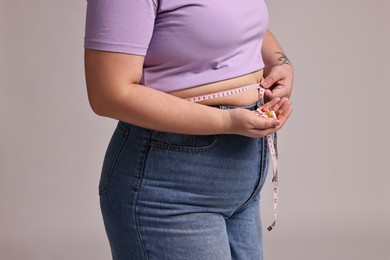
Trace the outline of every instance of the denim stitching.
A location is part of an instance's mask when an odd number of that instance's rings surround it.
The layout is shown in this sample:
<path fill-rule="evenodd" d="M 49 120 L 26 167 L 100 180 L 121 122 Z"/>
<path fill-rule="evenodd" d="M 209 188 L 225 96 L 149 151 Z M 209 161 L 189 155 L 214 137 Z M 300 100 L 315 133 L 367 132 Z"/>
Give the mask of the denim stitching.
<path fill-rule="evenodd" d="M 214 134 L 212 142 L 209 145 L 201 147 L 195 147 L 183 146 L 167 144 L 162 143 L 154 141 L 151 141 L 150 144 L 153 147 L 162 149 L 166 150 L 170 150 L 180 152 L 203 152 L 207 151 L 213 147 L 214 147 L 217 142 L 218 138 L 218 136 Z"/>
<path fill-rule="evenodd" d="M 260 193 L 261 189 L 262 177 L 265 173 L 265 170 L 263 166 L 264 149 L 265 145 L 263 145 L 267 142 L 263 141 L 266 139 L 264 137 L 260 139 L 261 141 L 262 149 L 261 153 L 262 155 L 260 159 L 259 176 L 256 186 L 254 190 L 247 200 L 235 210 L 233 214 L 237 214 L 236 213 L 241 211 L 247 205 Z"/>
<path fill-rule="evenodd" d="M 145 136 L 143 136 L 143 140 L 147 143 L 142 143 L 142 148 L 141 148 L 139 153 L 140 155 L 138 159 L 138 163 L 137 172 L 135 176 L 136 178 L 136 180 L 134 184 L 135 192 L 138 189 L 141 183 L 143 176 L 144 166 L 147 154 L 148 154 L 150 142 L 150 138 L 152 134 L 153 131 L 149 131 L 145 133 Z"/>
<path fill-rule="evenodd" d="M 103 185 L 99 186 L 99 196 L 105 196 L 107 192 L 111 179 L 112 175 L 118 159 L 119 155 L 122 150 L 127 139 L 128 135 L 130 131 L 131 130 L 127 129 L 120 125 L 119 124 L 117 128 L 121 133 L 121 138 L 118 146 L 116 150 L 109 169 L 109 172 Z"/>
<path fill-rule="evenodd" d="M 142 144 L 143 148 L 140 154 L 142 154 L 142 159 L 139 159 L 139 168 L 138 170 L 140 174 L 139 175 L 136 182 L 136 187 L 138 191 L 136 195 L 135 202 L 134 217 L 138 236 L 142 249 L 145 259 L 148 260 L 147 251 L 145 245 L 145 243 L 142 237 L 139 225 L 138 216 L 138 202 L 139 194 L 141 190 L 142 178 L 143 180 L 145 164 L 147 159 L 150 148 L 150 139 L 153 132 L 154 131 L 151 131 L 147 133 L 149 134 L 145 134 L 144 141 Z"/>
<path fill-rule="evenodd" d="M 263 146 L 262 150 L 263 149 L 261 161 L 262 165 L 261 164 L 263 172 L 266 172 L 268 169 L 268 153 L 269 155 L 268 144 L 265 136 L 263 139 Z"/>

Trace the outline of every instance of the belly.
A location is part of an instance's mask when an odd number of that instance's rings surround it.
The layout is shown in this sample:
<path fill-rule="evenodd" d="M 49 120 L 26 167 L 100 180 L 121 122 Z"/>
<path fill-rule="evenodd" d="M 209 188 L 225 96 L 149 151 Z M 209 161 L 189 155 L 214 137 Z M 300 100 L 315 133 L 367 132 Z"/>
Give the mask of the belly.
<path fill-rule="evenodd" d="M 232 89 L 243 86 L 259 83 L 263 76 L 263 69 L 255 72 L 238 77 L 226 80 L 210 83 L 211 84 L 202 85 L 174 92 L 168 93 L 181 98 L 188 98 L 196 96 L 204 95 L 213 93 Z M 258 90 L 251 90 L 244 92 L 225 97 L 218 98 L 210 100 L 199 102 L 200 104 L 209 105 L 224 105 L 241 106 L 245 106 L 253 104 L 258 101 Z"/>

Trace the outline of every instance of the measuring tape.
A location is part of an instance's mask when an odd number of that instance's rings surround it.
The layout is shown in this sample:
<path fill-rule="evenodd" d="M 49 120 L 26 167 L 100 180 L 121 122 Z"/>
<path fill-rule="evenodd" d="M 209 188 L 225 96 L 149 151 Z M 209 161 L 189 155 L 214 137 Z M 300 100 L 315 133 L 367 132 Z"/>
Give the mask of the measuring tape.
<path fill-rule="evenodd" d="M 273 180 L 272 178 L 273 186 L 273 198 L 274 216 L 274 220 L 272 224 L 267 228 L 269 232 L 270 231 L 275 227 L 276 223 L 277 214 L 278 198 L 278 173 L 277 169 L 278 163 L 277 140 L 277 136 L 276 131 L 274 134 L 268 135 L 266 137 L 268 145 L 270 152 L 273 169 Z M 260 87 L 259 90 L 259 101 L 262 107 L 265 103 L 264 99 L 265 89 Z"/>
<path fill-rule="evenodd" d="M 274 216 L 274 220 L 272 224 L 266 229 L 270 231 L 275 227 L 276 223 L 277 214 L 278 198 L 278 174 L 277 169 L 278 163 L 277 140 L 277 136 L 276 131 L 274 134 L 268 135 L 266 137 L 271 158 L 273 169 L 273 176 L 272 180 L 273 184 L 273 198 Z M 240 87 L 224 91 L 203 95 L 187 98 L 185 100 L 196 103 L 197 102 L 205 101 L 228 96 L 241 93 L 246 91 L 258 89 L 259 91 L 259 101 L 261 106 L 265 105 L 264 99 L 265 89 L 261 87 L 257 82 L 256 84 Z"/>
<path fill-rule="evenodd" d="M 191 102 L 199 102 L 214 99 L 228 96 L 232 95 L 237 94 L 251 90 L 259 89 L 260 88 L 259 84 L 252 84 L 254 85 L 250 85 L 236 88 L 224 91 L 214 93 L 210 94 L 197 96 L 188 98 L 184 99 Z"/>

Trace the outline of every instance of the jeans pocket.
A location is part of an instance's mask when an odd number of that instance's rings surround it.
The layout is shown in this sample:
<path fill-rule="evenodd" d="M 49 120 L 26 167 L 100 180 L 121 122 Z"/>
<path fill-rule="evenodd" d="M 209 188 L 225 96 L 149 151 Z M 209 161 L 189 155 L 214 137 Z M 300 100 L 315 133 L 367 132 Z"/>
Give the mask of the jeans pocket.
<path fill-rule="evenodd" d="M 182 152 L 202 152 L 207 150 L 213 147 L 217 142 L 217 135 L 194 135 L 178 134 L 162 132 L 154 132 L 151 137 L 151 146 L 162 149 L 171 150 Z"/>
<path fill-rule="evenodd" d="M 114 171 L 118 158 L 127 139 L 130 130 L 119 124 L 118 125 L 113 134 L 109 143 L 105 156 L 98 188 L 100 196 L 104 196 L 106 193 Z"/>

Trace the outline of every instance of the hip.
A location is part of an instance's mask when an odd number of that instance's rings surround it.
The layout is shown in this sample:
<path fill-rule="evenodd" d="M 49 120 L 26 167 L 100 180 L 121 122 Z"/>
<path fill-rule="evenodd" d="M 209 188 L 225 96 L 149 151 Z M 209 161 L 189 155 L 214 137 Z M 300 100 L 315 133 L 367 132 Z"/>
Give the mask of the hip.
<path fill-rule="evenodd" d="M 268 166 L 267 144 L 265 138 L 256 139 L 235 135 L 186 135 L 154 131 L 119 122 L 108 147 L 105 158 L 99 188 L 99 196 L 111 196 L 123 198 L 122 190 L 132 191 L 139 201 L 143 202 L 145 207 L 154 207 L 157 202 L 159 208 L 167 206 L 172 209 L 172 205 L 178 205 L 177 210 L 183 210 L 183 205 L 188 205 L 188 208 L 200 208 L 228 215 L 244 205 L 260 192 L 265 180 Z"/>

